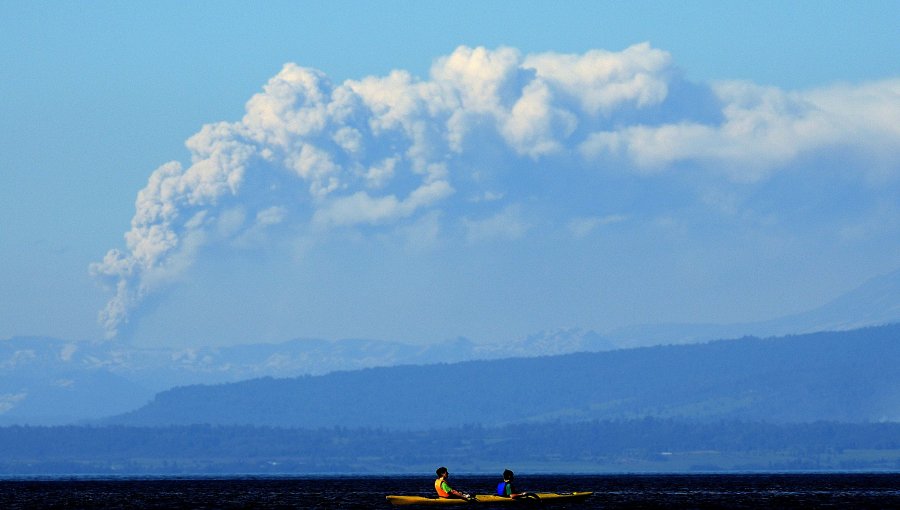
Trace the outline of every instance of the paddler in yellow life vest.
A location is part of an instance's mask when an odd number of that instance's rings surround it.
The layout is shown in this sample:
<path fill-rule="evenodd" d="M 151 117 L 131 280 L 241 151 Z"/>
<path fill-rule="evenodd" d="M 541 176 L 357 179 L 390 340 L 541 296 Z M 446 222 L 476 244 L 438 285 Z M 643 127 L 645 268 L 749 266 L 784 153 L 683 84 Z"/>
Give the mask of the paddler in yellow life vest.
<path fill-rule="evenodd" d="M 447 481 L 449 474 L 448 469 L 442 466 L 436 470 L 437 478 L 434 483 L 435 490 L 440 498 L 457 498 L 469 500 L 475 499 L 474 496 L 460 492 L 451 488 Z"/>

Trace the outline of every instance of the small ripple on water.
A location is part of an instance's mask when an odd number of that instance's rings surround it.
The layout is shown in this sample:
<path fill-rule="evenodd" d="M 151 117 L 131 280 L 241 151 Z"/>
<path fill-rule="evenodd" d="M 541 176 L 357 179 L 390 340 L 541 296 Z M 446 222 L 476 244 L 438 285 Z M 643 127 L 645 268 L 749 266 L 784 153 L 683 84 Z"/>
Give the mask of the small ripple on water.
<path fill-rule="evenodd" d="M 37 479 L 0 480 L 0 508 L 12 510 L 30 508 L 65 509 L 97 508 L 114 509 L 166 509 L 170 508 L 215 509 L 249 508 L 260 509 L 300 508 L 325 509 L 390 508 L 384 497 L 388 494 L 430 494 L 431 477 L 353 477 L 205 478 Z M 519 476 L 522 489 L 556 491 L 592 490 L 595 495 L 583 503 L 554 506 L 583 510 L 606 508 L 730 508 L 900 508 L 900 476 L 891 474 L 879 475 L 680 475 L 528 476 L 523 473 Z M 468 491 L 489 492 L 497 477 L 454 475 L 454 486 Z"/>

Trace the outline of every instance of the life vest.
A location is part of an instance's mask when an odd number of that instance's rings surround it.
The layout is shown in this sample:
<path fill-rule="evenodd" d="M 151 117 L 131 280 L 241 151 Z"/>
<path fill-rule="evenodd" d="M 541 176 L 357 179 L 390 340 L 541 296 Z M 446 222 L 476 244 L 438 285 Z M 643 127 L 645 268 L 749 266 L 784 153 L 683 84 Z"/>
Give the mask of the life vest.
<path fill-rule="evenodd" d="M 506 491 L 508 486 L 509 482 L 505 481 L 498 483 L 497 490 L 497 495 L 505 497 L 509 496 Z"/>
<path fill-rule="evenodd" d="M 444 482 L 444 479 L 439 477 L 435 481 L 434 485 L 437 493 L 439 497 L 444 498 L 448 498 L 451 494 L 444 490 L 442 486 Z"/>

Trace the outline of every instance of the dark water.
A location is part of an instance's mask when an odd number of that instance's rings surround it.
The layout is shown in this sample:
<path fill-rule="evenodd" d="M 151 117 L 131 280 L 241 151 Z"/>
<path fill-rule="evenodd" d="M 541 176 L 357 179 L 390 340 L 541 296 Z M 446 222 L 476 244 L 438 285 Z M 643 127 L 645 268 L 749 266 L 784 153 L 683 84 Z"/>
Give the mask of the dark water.
<path fill-rule="evenodd" d="M 387 494 L 430 494 L 431 476 L 418 477 L 352 477 L 132 478 L 25 478 L 0 480 L 0 509 L 39 508 L 57 509 L 108 508 L 162 509 L 167 508 L 217 509 L 248 508 L 268 509 L 297 508 L 391 508 L 384 498 Z M 587 509 L 614 508 L 723 508 L 732 509 L 755 508 L 868 508 L 879 509 L 900 508 L 900 474 L 754 474 L 750 475 L 686 475 L 518 476 L 521 489 L 535 491 L 594 491 L 594 495 L 585 502 L 552 506 L 556 508 Z M 451 481 L 456 488 L 471 492 L 489 492 L 497 477 L 454 475 Z"/>

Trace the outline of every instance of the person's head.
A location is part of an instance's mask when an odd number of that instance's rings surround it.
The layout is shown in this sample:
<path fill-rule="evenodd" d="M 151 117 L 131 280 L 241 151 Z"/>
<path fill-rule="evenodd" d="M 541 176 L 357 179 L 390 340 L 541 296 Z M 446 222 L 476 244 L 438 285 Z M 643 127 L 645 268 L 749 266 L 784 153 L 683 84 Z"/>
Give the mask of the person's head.
<path fill-rule="evenodd" d="M 439 467 L 436 471 L 436 473 L 439 478 L 448 475 L 448 470 L 447 468 L 442 466 L 443 467 Z"/>
<path fill-rule="evenodd" d="M 513 480 L 514 474 L 511 470 L 507 469 L 503 472 L 503 479 L 506 481 L 511 481 Z"/>

